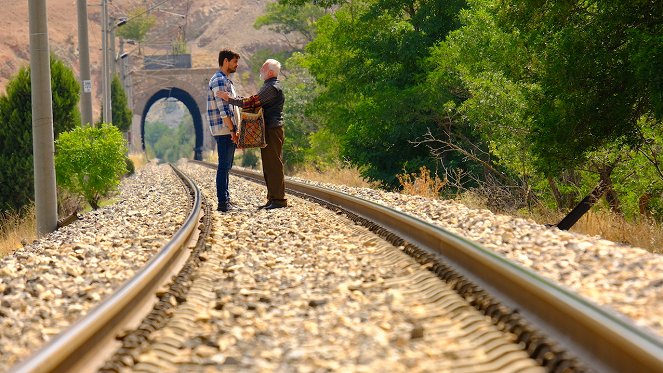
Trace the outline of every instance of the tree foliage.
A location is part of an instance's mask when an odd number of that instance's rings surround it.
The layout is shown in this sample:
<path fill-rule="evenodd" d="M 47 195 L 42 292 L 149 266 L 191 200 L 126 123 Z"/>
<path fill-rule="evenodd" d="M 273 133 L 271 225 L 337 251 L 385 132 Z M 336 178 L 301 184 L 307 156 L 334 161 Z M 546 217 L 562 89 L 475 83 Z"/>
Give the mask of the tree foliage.
<path fill-rule="evenodd" d="M 430 47 L 458 25 L 457 12 L 464 5 L 464 1 L 412 1 L 404 2 L 381 0 L 352 2 L 340 6 L 333 14 L 321 18 L 316 25 L 318 37 L 306 47 L 305 65 L 323 88 L 313 105 L 313 114 L 318 116 L 322 126 L 340 138 L 341 155 L 364 170 L 365 176 L 392 186 L 397 185 L 396 174 L 415 171 L 426 165 L 428 169 L 437 169 L 436 161 L 424 146 L 417 147 L 412 144 L 436 126 L 436 118 L 422 86 L 425 82 L 425 68 L 424 59 Z"/>
<path fill-rule="evenodd" d="M 663 69 L 660 58 L 663 52 L 663 5 L 660 1 L 580 0 L 562 2 L 549 0 L 504 0 L 499 2 L 498 23 L 507 29 L 518 31 L 524 43 L 528 44 L 528 52 L 536 66 L 533 77 L 541 86 L 544 99 L 535 115 L 531 137 L 536 155 L 540 158 L 539 168 L 545 171 L 558 171 L 564 167 L 577 166 L 585 160 L 588 153 L 616 141 L 625 144 L 636 145 L 640 138 L 637 123 L 642 116 L 652 112 L 658 119 L 663 118 L 661 108 Z"/>
<path fill-rule="evenodd" d="M 366 176 L 390 186 L 396 185 L 395 175 L 415 172 L 423 166 L 430 170 L 441 170 L 451 180 L 444 188 L 483 188 L 489 193 L 519 189 L 519 198 L 528 202 L 555 202 L 559 208 L 571 207 L 596 186 L 599 179 L 610 186 L 606 195 L 612 209 L 633 216 L 639 212 L 653 214 L 663 202 L 662 186 L 663 94 L 663 2 L 640 0 L 626 2 L 617 0 L 481 0 L 455 1 L 415 0 L 330 0 L 326 1 L 280 0 L 279 5 L 297 11 L 301 6 L 313 4 L 330 12 L 314 23 L 315 36 L 296 59 L 298 70 L 293 69 L 286 80 L 301 81 L 308 73 L 315 79 L 304 99 L 292 101 L 303 108 L 289 110 L 315 124 L 299 144 L 296 154 L 335 154 L 361 168 Z M 298 127 L 302 120 L 292 125 L 299 134 L 307 131 Z"/>
<path fill-rule="evenodd" d="M 58 185 L 70 191 L 83 197 L 93 209 L 99 208 L 99 201 L 116 189 L 119 184 L 121 176 L 128 172 L 125 157 L 127 151 L 126 142 L 118 128 L 110 124 L 102 124 L 101 127 L 79 127 L 69 132 L 62 133 L 56 142 L 56 154 L 55 158 L 56 174 Z"/>
<path fill-rule="evenodd" d="M 278 2 L 267 3 L 264 15 L 259 16 L 254 23 L 254 27 L 258 29 L 265 27 L 284 36 L 288 42 L 293 35 L 297 38 L 301 38 L 303 43 L 307 43 L 313 40 L 315 36 L 315 29 L 314 25 L 317 20 L 325 14 L 325 9 L 315 4 L 309 3 L 298 5 L 283 4 Z M 294 47 L 297 48 L 294 44 L 290 44 Z"/>
<path fill-rule="evenodd" d="M 165 124 L 160 122 L 154 122 L 146 123 L 145 132 L 145 143 L 149 158 L 157 158 L 165 162 L 176 162 L 182 158 L 192 159 L 195 139 L 193 124 L 189 116 L 187 120 L 182 122 L 176 127 L 172 128 Z"/>
<path fill-rule="evenodd" d="M 147 34 L 156 22 L 156 16 L 148 14 L 147 10 L 141 7 L 137 7 L 129 13 L 129 17 L 128 22 L 117 29 L 117 34 L 120 38 L 133 40 L 140 45 L 144 41 Z"/>
<path fill-rule="evenodd" d="M 114 76 L 111 85 L 111 96 L 112 118 L 113 125 L 115 125 L 120 131 L 125 132 L 130 129 L 132 121 L 132 112 L 128 106 L 128 102 L 126 93 L 118 76 Z"/>
<path fill-rule="evenodd" d="M 319 166 L 321 159 L 311 149 L 311 136 L 319 129 L 319 125 L 315 118 L 309 113 L 311 103 L 317 95 L 318 87 L 314 79 L 302 65 L 301 53 L 295 53 L 284 65 L 287 69 L 287 77 L 283 82 L 283 87 L 286 98 L 283 115 L 288 128 L 283 148 L 284 163 L 287 169 L 291 170 L 309 161 Z"/>
<path fill-rule="evenodd" d="M 30 68 L 27 66 L 19 70 L 18 74 L 8 82 L 6 95 L 0 96 L 0 209 L 18 210 L 29 203 L 34 197 L 33 147 L 32 142 L 32 105 Z M 79 92 L 78 82 L 71 69 L 55 57 L 51 56 L 50 60 L 54 138 L 57 138 L 60 133 L 70 130 L 80 123 L 80 115 L 78 110 Z"/>

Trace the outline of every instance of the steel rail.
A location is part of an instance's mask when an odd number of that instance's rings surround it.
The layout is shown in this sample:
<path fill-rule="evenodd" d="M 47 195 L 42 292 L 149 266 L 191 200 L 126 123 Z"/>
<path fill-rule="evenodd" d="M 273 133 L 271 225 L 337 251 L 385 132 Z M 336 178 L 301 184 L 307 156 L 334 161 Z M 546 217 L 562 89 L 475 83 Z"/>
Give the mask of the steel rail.
<path fill-rule="evenodd" d="M 157 287 L 167 280 L 175 264 L 188 252 L 184 249 L 197 228 L 202 211 L 201 204 L 201 193 L 195 182 L 171 165 L 176 174 L 181 178 L 193 194 L 193 206 L 182 226 L 165 246 L 142 268 L 116 291 L 95 307 L 85 316 L 54 338 L 32 355 L 11 369 L 10 372 L 21 373 L 76 372 L 94 358 L 100 344 L 109 339 L 113 338 L 118 328 L 131 318 L 133 310 L 144 299 L 153 295 Z"/>
<path fill-rule="evenodd" d="M 548 280 L 540 275 L 470 241 L 439 227 L 387 207 L 346 194 L 302 183 L 286 180 L 286 189 L 308 195 L 331 203 L 371 221 L 397 234 L 403 239 L 447 263 L 475 284 L 498 299 L 506 306 L 511 308 L 574 354 L 592 369 L 601 372 L 648 372 L 663 371 L 663 341 L 622 317 Z M 234 174 L 259 182 L 263 181 L 263 175 L 248 170 L 232 169 Z M 197 161 L 190 162 L 216 168 L 215 164 Z"/>

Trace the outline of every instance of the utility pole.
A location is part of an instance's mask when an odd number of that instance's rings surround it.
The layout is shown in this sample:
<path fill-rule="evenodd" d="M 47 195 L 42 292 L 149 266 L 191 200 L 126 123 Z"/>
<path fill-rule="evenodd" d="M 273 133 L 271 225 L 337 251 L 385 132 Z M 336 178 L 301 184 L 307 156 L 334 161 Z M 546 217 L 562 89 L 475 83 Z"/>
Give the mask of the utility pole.
<path fill-rule="evenodd" d="M 115 48 L 115 29 L 116 19 L 113 17 L 111 17 L 110 30 L 110 40 L 109 38 L 110 49 L 111 77 L 111 82 L 117 72 L 117 60 Z"/>
<path fill-rule="evenodd" d="M 30 61 L 31 79 L 32 118 L 35 200 L 37 227 L 37 235 L 42 236 L 54 231 L 57 227 L 57 201 L 54 159 L 54 142 L 50 58 L 48 36 L 46 0 L 29 0 Z"/>
<path fill-rule="evenodd" d="M 108 73 L 107 33 L 108 26 L 107 5 L 107 0 L 101 0 L 101 10 L 102 44 L 102 67 L 101 71 L 102 81 L 102 99 L 103 103 L 102 106 L 103 116 L 102 120 L 105 124 L 110 122 L 109 118 L 108 95 L 109 90 Z"/>
<path fill-rule="evenodd" d="M 90 74 L 89 57 L 88 22 L 87 0 L 77 0 L 78 31 L 79 51 L 80 76 L 81 92 L 81 123 L 84 125 L 93 123 L 92 112 L 92 86 Z"/>
<path fill-rule="evenodd" d="M 113 22 L 109 21 L 108 20 L 106 37 L 108 38 L 107 45 L 109 51 L 107 51 L 106 55 L 108 59 L 107 78 L 107 93 L 108 119 L 108 123 L 112 123 L 112 82 L 115 72 L 115 36 L 114 18 L 110 17 Z"/>

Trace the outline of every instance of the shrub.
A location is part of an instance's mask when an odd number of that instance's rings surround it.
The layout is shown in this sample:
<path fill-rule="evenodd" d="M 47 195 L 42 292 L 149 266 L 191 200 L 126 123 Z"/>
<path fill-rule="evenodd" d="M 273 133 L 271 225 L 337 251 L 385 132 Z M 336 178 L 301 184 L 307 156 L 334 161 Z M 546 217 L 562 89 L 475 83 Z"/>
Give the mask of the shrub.
<path fill-rule="evenodd" d="M 119 128 L 121 132 L 126 132 L 130 129 L 132 120 L 132 113 L 128 106 L 128 101 L 126 93 L 118 77 L 119 76 L 114 76 L 111 85 L 111 109 L 113 126 L 114 125 Z"/>
<path fill-rule="evenodd" d="M 0 210 L 9 210 L 18 211 L 29 205 L 34 196 L 33 157 L 32 134 L 31 84 L 30 67 L 23 67 L 9 82 L 6 89 L 6 95 L 0 94 Z M 50 57 L 53 121 L 53 130 L 56 139 L 61 133 L 76 127 L 80 122 L 80 117 L 78 109 L 79 95 L 79 89 L 78 82 L 72 70 L 56 57 Z"/>
<path fill-rule="evenodd" d="M 55 160 L 57 180 L 59 186 L 72 192 L 81 195 L 90 205 L 94 209 L 98 209 L 100 199 L 107 196 L 118 187 L 121 178 L 127 171 L 125 156 L 127 150 L 125 141 L 119 129 L 110 124 L 103 124 L 99 129 L 88 126 L 77 128 L 70 132 L 61 134 L 56 143 L 56 153 Z"/>
<path fill-rule="evenodd" d="M 257 167 L 258 163 L 258 159 L 259 159 L 255 151 L 248 149 L 247 149 L 243 151 L 243 157 L 242 155 L 241 165 L 242 167 L 246 167 L 254 169 Z"/>
<path fill-rule="evenodd" d="M 125 158 L 127 172 L 126 175 L 129 176 L 134 174 L 135 172 L 135 166 L 133 160 L 128 157 Z"/>
<path fill-rule="evenodd" d="M 430 198 L 439 198 L 440 190 L 448 183 L 448 179 L 441 180 L 437 174 L 431 176 L 430 171 L 425 166 L 421 166 L 419 174 L 413 173 L 405 173 L 397 175 L 398 180 L 403 189 L 404 194 L 424 196 Z"/>

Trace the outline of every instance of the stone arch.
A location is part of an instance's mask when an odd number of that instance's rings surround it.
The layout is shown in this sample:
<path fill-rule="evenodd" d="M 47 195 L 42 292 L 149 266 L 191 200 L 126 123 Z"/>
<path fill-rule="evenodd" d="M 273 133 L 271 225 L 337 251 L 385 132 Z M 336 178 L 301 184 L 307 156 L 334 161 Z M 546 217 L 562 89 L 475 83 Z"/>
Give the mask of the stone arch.
<path fill-rule="evenodd" d="M 140 123 L 140 137 L 142 150 L 145 151 L 144 135 L 145 127 L 145 119 L 152 105 L 160 99 L 169 98 L 174 98 L 182 102 L 189 111 L 192 117 L 195 133 L 194 160 L 202 160 L 202 156 L 204 140 L 202 116 L 199 106 L 195 99 L 185 90 L 175 87 L 166 87 L 158 90 L 150 96 L 144 105 Z"/>

